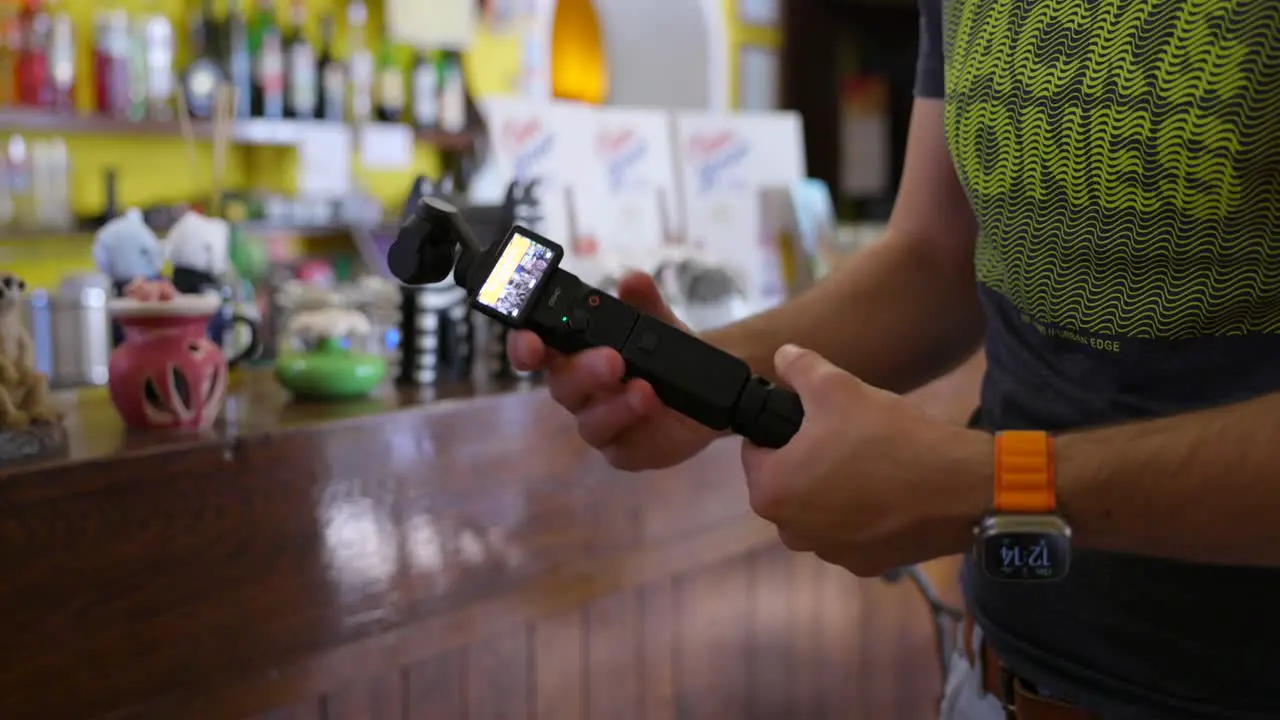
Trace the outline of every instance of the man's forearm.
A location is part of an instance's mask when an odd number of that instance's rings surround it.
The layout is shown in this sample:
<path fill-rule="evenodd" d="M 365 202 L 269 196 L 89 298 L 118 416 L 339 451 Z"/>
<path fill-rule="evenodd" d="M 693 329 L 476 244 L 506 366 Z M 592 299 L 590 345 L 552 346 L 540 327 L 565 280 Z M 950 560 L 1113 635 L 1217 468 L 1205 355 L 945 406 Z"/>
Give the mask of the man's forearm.
<path fill-rule="evenodd" d="M 709 341 L 745 359 L 755 372 L 774 379 L 773 356 L 778 347 L 791 342 L 812 349 L 865 382 L 902 393 L 930 381 L 970 357 L 982 338 L 983 321 L 971 270 L 950 265 L 944 256 L 919 250 L 917 246 L 889 238 L 857 253 L 807 292 L 773 310 L 708 334 Z"/>
<path fill-rule="evenodd" d="M 1058 492 L 1062 508 L 1082 546 L 1209 563 L 1280 566 L 1280 394 L 1272 394 L 1247 402 L 1184 415 L 1062 435 L 1056 445 Z"/>

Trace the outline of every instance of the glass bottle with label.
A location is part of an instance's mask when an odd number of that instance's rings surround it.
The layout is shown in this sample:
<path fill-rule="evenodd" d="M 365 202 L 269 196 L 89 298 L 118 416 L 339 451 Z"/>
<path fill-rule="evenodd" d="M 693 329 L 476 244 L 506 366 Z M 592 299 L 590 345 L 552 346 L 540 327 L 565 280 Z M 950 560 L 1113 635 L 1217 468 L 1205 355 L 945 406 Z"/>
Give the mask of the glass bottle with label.
<path fill-rule="evenodd" d="M 18 100 L 16 77 L 18 56 L 21 50 L 21 27 L 17 3 L 12 0 L 0 0 L 0 106 L 15 105 Z"/>
<path fill-rule="evenodd" d="M 317 115 L 318 89 L 317 64 L 315 50 L 306 35 L 306 5 L 304 0 L 293 0 L 290 22 L 285 41 L 287 58 L 287 91 L 286 114 L 290 117 L 302 119 L 311 119 Z"/>
<path fill-rule="evenodd" d="M 26 0 L 20 15 L 21 48 L 18 55 L 16 76 L 19 103 L 36 107 L 49 107 L 52 103 L 52 88 L 49 71 L 50 18 L 43 0 Z"/>
<path fill-rule="evenodd" d="M 212 46 L 216 36 L 216 20 L 213 15 L 213 0 L 202 0 L 201 10 L 192 16 L 190 29 L 193 60 L 183 74 L 182 87 L 189 113 L 197 119 L 211 119 L 213 113 L 217 89 L 225 77 L 214 57 L 215 50 Z"/>
<path fill-rule="evenodd" d="M 439 123 L 442 130 L 448 133 L 461 133 L 466 129 L 468 120 L 467 90 L 459 56 L 452 52 L 443 57 L 441 73 L 440 108 Z"/>
<path fill-rule="evenodd" d="M 384 41 L 380 50 L 378 62 L 378 94 L 377 113 L 378 119 L 384 122 L 399 122 L 404 118 L 405 104 L 405 77 L 401 66 L 396 57 L 394 49 L 390 42 Z"/>
<path fill-rule="evenodd" d="M 230 0 L 225 22 L 224 61 L 224 72 L 235 91 L 237 117 L 246 118 L 252 114 L 253 83 L 253 61 L 243 0 Z"/>
<path fill-rule="evenodd" d="M 32 227 L 36 220 L 32 176 L 32 166 L 28 144 L 23 136 L 16 134 L 9 136 L 6 151 L 6 163 L 9 179 L 10 200 L 12 204 L 12 222 L 20 227 Z"/>
<path fill-rule="evenodd" d="M 332 16 L 326 16 L 322 22 L 322 43 L 319 54 L 318 71 L 320 80 L 319 87 L 319 109 L 318 114 L 322 119 L 332 121 L 343 121 L 346 115 L 348 74 L 346 65 L 334 54 L 334 41 L 336 33 L 336 22 Z"/>
<path fill-rule="evenodd" d="M 128 119 L 136 122 L 146 119 L 148 105 L 147 16 L 142 14 L 129 17 L 127 38 L 128 84 Z"/>
<path fill-rule="evenodd" d="M 278 119 L 284 117 L 285 103 L 285 65 L 283 39 L 275 15 L 274 4 L 269 0 L 259 0 L 259 7 L 250 28 L 250 48 L 254 63 L 253 102 L 253 115 L 265 118 Z"/>
<path fill-rule="evenodd" d="M 108 10 L 98 16 L 95 28 L 94 68 L 97 108 L 102 113 L 115 118 L 127 118 L 129 113 L 129 94 L 130 72 L 129 60 L 130 38 L 129 18 L 124 10 Z"/>
<path fill-rule="evenodd" d="M 350 56 L 349 61 L 351 117 L 354 122 L 367 122 L 373 118 L 373 87 L 376 71 L 374 58 L 366 43 L 366 29 L 368 13 L 364 0 L 352 0 L 347 6 Z"/>
<path fill-rule="evenodd" d="M 439 124 L 440 71 L 437 53 L 420 53 L 416 56 L 411 76 L 412 96 L 412 122 L 420 130 L 435 130 Z"/>
<path fill-rule="evenodd" d="M 66 113 L 75 112 L 76 48 L 71 17 L 64 6 L 60 4 L 50 8 L 49 66 L 50 100 L 52 109 Z"/>
<path fill-rule="evenodd" d="M 14 223 L 14 205 L 11 193 L 11 186 L 7 152 L 0 152 L 0 230 Z"/>
<path fill-rule="evenodd" d="M 168 17 L 161 12 L 151 12 L 145 19 L 145 47 L 147 116 L 153 120 L 172 120 L 175 85 L 174 69 L 176 50 L 176 41 L 172 24 Z"/>

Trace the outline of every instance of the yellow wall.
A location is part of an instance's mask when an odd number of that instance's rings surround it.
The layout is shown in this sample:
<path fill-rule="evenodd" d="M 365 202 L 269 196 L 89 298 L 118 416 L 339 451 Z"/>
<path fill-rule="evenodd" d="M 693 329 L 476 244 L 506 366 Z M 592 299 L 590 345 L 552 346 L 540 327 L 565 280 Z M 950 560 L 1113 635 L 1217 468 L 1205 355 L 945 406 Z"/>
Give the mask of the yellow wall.
<path fill-rule="evenodd" d="M 66 138 L 73 167 L 72 200 L 77 214 L 89 216 L 101 213 L 105 198 L 103 180 L 106 169 L 115 168 L 122 205 L 143 205 L 204 199 L 211 193 L 209 143 L 198 143 L 197 162 L 193 169 L 182 139 L 105 135 L 71 135 Z M 0 241 L 0 263 L 26 277 L 33 287 L 50 287 L 68 272 L 92 269 L 91 237 L 77 237 Z M 227 187 L 235 189 L 291 190 L 296 160 L 292 150 L 273 148 L 233 148 L 228 156 Z M 357 179 L 386 204 L 394 206 L 401 202 L 414 175 L 423 172 L 434 174 L 439 171 L 439 156 L 429 147 L 419 146 L 411 172 L 369 172 L 357 168 Z M 94 14 L 105 5 L 95 0 L 65 0 L 73 17 L 78 40 L 80 78 L 89 78 Z M 189 59 L 187 45 L 187 8 L 198 7 L 198 0 L 123 0 L 110 6 L 133 11 L 152 9 L 165 12 L 173 19 L 180 42 L 180 59 Z M 307 32 L 318 43 L 321 19 L 331 11 L 341 24 L 336 38 L 340 53 L 345 53 L 344 0 L 308 0 Z M 92 86 L 86 79 L 78 88 L 78 103 L 86 112 L 92 105 Z M 376 0 L 370 4 L 370 28 L 381 27 L 381 4 Z M 281 22 L 288 20 L 288 0 L 275 0 Z M 371 29 L 367 42 L 377 43 L 377 36 Z M 227 0 L 218 0 L 219 13 L 225 10 Z M 245 2 L 246 6 L 256 7 L 256 2 Z"/>

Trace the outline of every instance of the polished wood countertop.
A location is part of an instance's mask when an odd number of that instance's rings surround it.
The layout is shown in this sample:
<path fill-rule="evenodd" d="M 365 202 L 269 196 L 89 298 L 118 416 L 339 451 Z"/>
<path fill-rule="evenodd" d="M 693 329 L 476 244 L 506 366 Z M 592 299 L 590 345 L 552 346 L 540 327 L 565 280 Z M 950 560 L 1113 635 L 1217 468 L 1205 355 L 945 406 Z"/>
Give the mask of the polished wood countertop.
<path fill-rule="evenodd" d="M 296 401 L 275 381 L 269 369 L 235 370 L 224 411 L 215 427 L 207 431 L 137 431 L 126 428 L 113 407 L 106 387 L 55 391 L 54 403 L 64 414 L 70 445 L 68 454 L 61 459 L 21 465 L 14 469 L 0 468 L 0 477 L 16 472 L 23 473 L 51 466 L 117 459 L 129 456 L 215 446 L 232 448 L 244 438 L 314 426 L 321 423 L 374 421 L 384 415 L 403 411 L 452 412 L 458 405 L 491 402 L 500 398 L 538 391 L 534 385 L 496 382 L 487 384 L 453 383 L 434 388 L 404 388 L 385 385 L 367 399 L 329 403 Z"/>
<path fill-rule="evenodd" d="M 0 691 L 6 719 L 151 718 L 166 720 L 272 718 L 501 718 L 749 717 L 743 706 L 781 708 L 772 717 L 911 717 L 928 709 L 937 686 L 927 623 L 908 588 L 886 588 L 780 550 L 772 528 L 749 513 L 735 441 L 726 439 L 677 469 L 636 475 L 616 472 L 578 438 L 573 419 L 537 388 L 445 388 L 434 394 L 391 390 L 367 401 L 326 405 L 293 403 L 265 372 L 248 372 L 241 379 L 216 430 L 194 435 L 125 432 L 103 391 L 64 398 L 71 449 L 67 459 L 0 471 L 0 617 L 5 618 L 5 642 L 0 643 Z M 915 395 L 929 411 L 960 421 L 973 409 L 980 360 Z M 890 688 L 848 697 L 847 667 L 882 646 L 908 671 Z M 777 653 L 784 652 L 802 690 L 779 688 Z M 867 667 L 865 688 L 885 686 L 888 669 Z M 707 674 L 726 657 L 743 658 L 730 675 Z M 854 622 L 852 606 L 880 614 L 874 624 Z M 885 710 L 910 697 L 912 711 Z"/>

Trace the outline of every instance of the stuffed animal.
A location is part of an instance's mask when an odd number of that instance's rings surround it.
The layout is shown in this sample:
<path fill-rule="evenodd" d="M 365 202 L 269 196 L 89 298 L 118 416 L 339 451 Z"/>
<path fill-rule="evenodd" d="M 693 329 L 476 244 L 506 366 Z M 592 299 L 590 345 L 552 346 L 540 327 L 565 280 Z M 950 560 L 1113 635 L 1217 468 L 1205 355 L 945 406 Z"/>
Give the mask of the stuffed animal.
<path fill-rule="evenodd" d="M 92 255 L 99 270 L 111 278 L 118 294 L 132 281 L 138 278 L 153 280 L 160 276 L 163 254 L 158 238 L 146 223 L 140 210 L 131 207 L 125 214 L 110 220 L 96 232 Z"/>
<path fill-rule="evenodd" d="M 27 428 L 32 422 L 54 422 L 59 416 L 49 404 L 48 378 L 35 370 L 35 353 L 33 341 L 21 318 L 21 305 L 26 286 L 24 281 L 11 273 L 0 271 L 0 428 L 19 430 Z"/>
<path fill-rule="evenodd" d="M 173 282 L 178 291 L 184 293 L 198 293 L 220 286 L 220 280 L 228 271 L 231 227 L 225 220 L 209 217 L 194 211 L 187 211 L 169 230 L 165 243 L 168 259 L 173 268 Z"/>

